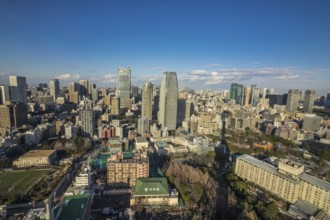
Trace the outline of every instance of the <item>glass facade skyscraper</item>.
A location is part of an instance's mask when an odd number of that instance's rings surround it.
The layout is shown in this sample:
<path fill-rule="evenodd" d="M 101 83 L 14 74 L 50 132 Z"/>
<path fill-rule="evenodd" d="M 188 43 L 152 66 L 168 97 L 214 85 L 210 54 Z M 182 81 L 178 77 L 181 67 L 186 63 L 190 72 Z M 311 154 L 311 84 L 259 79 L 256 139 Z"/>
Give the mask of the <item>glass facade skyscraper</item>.
<path fill-rule="evenodd" d="M 130 106 L 130 101 L 131 83 L 131 71 L 130 67 L 124 68 L 120 68 L 122 67 L 118 68 L 118 76 L 117 93 L 117 97 L 121 98 L 120 99 L 120 108 L 129 108 Z"/>

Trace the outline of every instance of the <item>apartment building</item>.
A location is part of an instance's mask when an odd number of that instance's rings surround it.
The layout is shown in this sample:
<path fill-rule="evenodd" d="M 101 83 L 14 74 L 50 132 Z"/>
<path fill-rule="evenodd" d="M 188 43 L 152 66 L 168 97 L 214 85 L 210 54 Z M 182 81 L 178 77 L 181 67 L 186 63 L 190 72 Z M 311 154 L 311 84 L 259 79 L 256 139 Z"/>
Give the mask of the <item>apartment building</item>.
<path fill-rule="evenodd" d="M 107 183 L 112 186 L 126 186 L 133 187 L 135 184 L 137 178 L 149 177 L 149 162 L 147 152 L 141 154 L 137 154 L 132 158 L 124 158 L 122 153 L 118 153 L 117 155 L 113 155 L 108 159 L 107 172 Z"/>
<path fill-rule="evenodd" d="M 292 204 L 300 200 L 304 200 L 324 210 L 328 213 L 330 213 L 330 183 L 310 175 L 304 172 L 304 166 L 293 161 L 287 160 L 280 160 L 278 167 L 272 165 L 248 155 L 243 155 L 239 157 L 238 156 L 235 168 L 235 173 L 240 177 L 259 186 L 275 195 Z"/>

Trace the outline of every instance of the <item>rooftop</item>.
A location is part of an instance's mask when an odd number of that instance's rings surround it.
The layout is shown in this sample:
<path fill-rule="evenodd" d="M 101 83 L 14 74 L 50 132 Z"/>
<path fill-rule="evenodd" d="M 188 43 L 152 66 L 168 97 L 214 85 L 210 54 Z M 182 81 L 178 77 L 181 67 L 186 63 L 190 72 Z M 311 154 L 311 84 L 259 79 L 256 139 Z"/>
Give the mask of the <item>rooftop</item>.
<path fill-rule="evenodd" d="M 153 177 L 151 178 L 138 178 L 136 181 L 136 183 L 134 191 L 135 196 L 162 195 L 169 195 L 169 189 L 167 179 L 164 177 Z"/>
<path fill-rule="evenodd" d="M 61 204 L 62 208 L 63 208 L 59 218 L 59 220 L 76 220 L 83 219 L 83 218 L 85 211 L 89 198 L 90 195 L 88 194 L 83 194 L 81 195 L 69 196 L 65 197 Z"/>
<path fill-rule="evenodd" d="M 139 143 L 147 142 L 147 139 L 144 137 L 136 137 L 136 142 Z"/>
<path fill-rule="evenodd" d="M 42 157 L 47 157 L 54 153 L 56 151 L 54 150 L 32 150 L 19 157 L 21 158 Z"/>

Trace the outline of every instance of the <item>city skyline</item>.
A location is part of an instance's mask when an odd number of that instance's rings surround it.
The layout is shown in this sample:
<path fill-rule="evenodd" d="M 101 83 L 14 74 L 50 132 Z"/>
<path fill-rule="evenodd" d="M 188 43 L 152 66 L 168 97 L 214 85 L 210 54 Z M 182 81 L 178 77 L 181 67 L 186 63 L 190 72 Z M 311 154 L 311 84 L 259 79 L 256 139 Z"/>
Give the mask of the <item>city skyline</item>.
<path fill-rule="evenodd" d="M 292 88 L 303 90 L 312 89 L 319 95 L 328 93 L 330 45 L 329 41 L 330 33 L 328 22 L 330 18 L 328 11 L 330 5 L 329 1 L 280 1 L 224 2 L 213 1 L 201 2 L 194 1 L 166 2 L 143 1 L 147 4 L 103 1 L 95 3 L 77 1 L 67 2 L 62 1 L 52 2 L 35 1 L 33 5 L 27 2 L 1 1 L 0 6 L 0 48 L 0 81 L 5 84 L 8 75 L 19 75 L 26 76 L 29 84 L 35 84 L 57 78 L 63 86 L 69 82 L 85 79 L 100 86 L 106 85 L 115 86 L 117 79 L 117 68 L 121 66 L 130 66 L 132 70 L 132 83 L 139 86 L 148 81 L 159 86 L 163 71 L 173 71 L 177 72 L 180 89 L 186 86 L 195 89 L 206 89 L 215 90 L 228 89 L 231 83 L 235 82 L 246 85 L 254 83 L 261 87 L 274 87 L 277 91 L 285 92 Z"/>

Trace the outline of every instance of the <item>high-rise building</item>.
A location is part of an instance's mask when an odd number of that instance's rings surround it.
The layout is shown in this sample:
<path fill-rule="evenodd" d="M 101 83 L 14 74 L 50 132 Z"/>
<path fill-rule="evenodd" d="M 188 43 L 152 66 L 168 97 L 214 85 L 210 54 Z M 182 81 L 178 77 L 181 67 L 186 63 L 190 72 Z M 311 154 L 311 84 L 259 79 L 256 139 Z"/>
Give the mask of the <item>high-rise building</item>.
<path fill-rule="evenodd" d="M 175 72 L 164 72 L 163 74 L 160 91 L 159 111 L 159 115 L 158 120 L 160 125 L 164 128 L 166 127 L 169 130 L 175 130 L 176 128 L 177 121 L 178 99 L 178 85 L 177 76 Z"/>
<path fill-rule="evenodd" d="M 129 108 L 130 106 L 130 101 L 131 83 L 131 70 L 129 67 L 125 68 L 120 68 L 122 67 L 118 68 L 118 78 L 117 93 L 117 97 L 121 98 L 120 99 L 120 108 Z"/>
<path fill-rule="evenodd" d="M 247 106 L 249 105 L 250 98 L 251 88 L 249 87 L 245 87 L 245 96 L 244 105 Z"/>
<path fill-rule="evenodd" d="M 16 76 L 9 76 L 10 86 L 10 98 L 12 101 L 16 101 L 21 102 L 26 104 L 27 102 L 27 91 L 26 77 Z"/>
<path fill-rule="evenodd" d="M 85 97 L 83 96 L 88 97 L 89 95 L 89 81 L 87 80 L 80 80 L 80 90 L 79 94 L 81 97 Z"/>
<path fill-rule="evenodd" d="M 4 105 L 0 105 L 0 133 L 2 129 L 18 128 L 22 126 L 23 125 L 28 123 L 28 119 L 27 114 L 28 112 L 27 105 L 17 102 L 12 102 Z"/>
<path fill-rule="evenodd" d="M 236 104 L 242 105 L 244 100 L 244 86 L 240 84 L 236 83 L 232 83 L 230 89 L 230 99 L 232 99 L 236 101 Z"/>
<path fill-rule="evenodd" d="M 153 86 L 150 82 L 146 82 L 143 86 L 142 91 L 142 105 L 141 118 L 143 118 L 147 119 L 152 120 L 152 109 L 153 91 Z"/>
<path fill-rule="evenodd" d="M 96 130 L 96 113 L 91 107 L 87 106 L 84 109 L 80 110 L 80 119 L 82 123 L 82 136 L 85 137 L 89 137 L 89 138 L 93 137 L 94 134 Z"/>
<path fill-rule="evenodd" d="M 59 95 L 60 89 L 60 87 L 59 80 L 57 79 L 52 79 L 52 81 L 51 79 L 49 83 L 50 95 L 54 96 L 53 97 L 54 101 L 54 103 Z"/>
<path fill-rule="evenodd" d="M 69 94 L 76 92 L 78 92 L 79 94 L 80 90 L 80 84 L 75 82 L 71 82 L 69 85 Z"/>
<path fill-rule="evenodd" d="M 79 93 L 77 92 L 72 92 L 74 93 L 70 93 L 69 96 L 69 102 L 77 104 L 79 103 Z"/>
<path fill-rule="evenodd" d="M 190 99 L 188 99 L 186 100 L 186 104 L 185 108 L 186 106 L 185 113 L 185 121 L 189 121 L 191 116 L 193 112 L 193 104 Z"/>
<path fill-rule="evenodd" d="M 120 98 L 116 97 L 111 97 L 111 114 L 114 115 L 119 115 L 120 111 Z"/>
<path fill-rule="evenodd" d="M 297 110 L 300 97 L 300 91 L 295 89 L 291 89 L 290 91 L 289 89 L 288 96 L 286 105 L 286 109 L 290 111 L 295 111 Z"/>
<path fill-rule="evenodd" d="M 250 103 L 252 106 L 256 106 L 259 102 L 260 100 L 259 96 L 260 98 L 260 89 L 256 87 L 258 86 L 255 84 L 251 84 L 250 99 Z"/>
<path fill-rule="evenodd" d="M 9 87 L 6 85 L 0 85 L 0 105 L 2 105 L 9 101 L 10 101 L 9 91 Z"/>
<path fill-rule="evenodd" d="M 139 118 L 138 121 L 138 132 L 141 136 L 142 135 L 150 133 L 150 121 L 152 120 L 145 118 Z"/>
<path fill-rule="evenodd" d="M 313 108 L 315 99 L 315 90 L 306 90 L 305 93 L 304 100 L 303 109 L 305 113 L 311 113 L 313 112 Z"/>
<path fill-rule="evenodd" d="M 274 108 L 274 105 L 286 105 L 287 101 L 288 94 L 283 94 L 279 95 L 275 94 L 268 94 L 267 93 L 266 98 L 269 99 L 269 103 L 270 107 Z"/>

